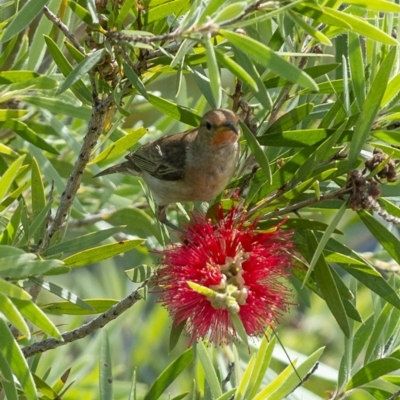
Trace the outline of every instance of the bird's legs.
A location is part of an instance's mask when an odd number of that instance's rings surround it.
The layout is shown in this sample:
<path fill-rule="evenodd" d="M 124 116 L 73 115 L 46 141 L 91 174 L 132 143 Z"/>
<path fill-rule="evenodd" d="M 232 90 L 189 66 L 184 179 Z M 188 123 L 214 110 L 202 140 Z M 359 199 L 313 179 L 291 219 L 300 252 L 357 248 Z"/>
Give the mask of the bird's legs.
<path fill-rule="evenodd" d="M 181 233 L 185 233 L 186 232 L 182 229 L 178 227 L 167 219 L 167 215 L 166 213 L 168 206 L 169 205 L 166 205 L 162 206 L 157 206 L 156 211 L 156 217 L 159 221 L 167 226 L 172 229 L 177 231 Z"/>

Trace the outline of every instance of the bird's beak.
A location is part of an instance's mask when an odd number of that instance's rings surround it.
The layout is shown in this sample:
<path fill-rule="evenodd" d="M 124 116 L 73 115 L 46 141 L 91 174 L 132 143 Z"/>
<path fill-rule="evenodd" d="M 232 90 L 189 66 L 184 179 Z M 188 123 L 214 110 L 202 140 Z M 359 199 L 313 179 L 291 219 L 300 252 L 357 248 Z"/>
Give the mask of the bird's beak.
<path fill-rule="evenodd" d="M 226 143 L 227 144 L 236 142 L 238 139 L 239 133 L 237 128 L 234 123 L 231 122 L 231 121 L 227 121 L 222 124 L 216 128 L 216 134 L 214 138 L 213 143 L 214 145 L 218 145 Z"/>

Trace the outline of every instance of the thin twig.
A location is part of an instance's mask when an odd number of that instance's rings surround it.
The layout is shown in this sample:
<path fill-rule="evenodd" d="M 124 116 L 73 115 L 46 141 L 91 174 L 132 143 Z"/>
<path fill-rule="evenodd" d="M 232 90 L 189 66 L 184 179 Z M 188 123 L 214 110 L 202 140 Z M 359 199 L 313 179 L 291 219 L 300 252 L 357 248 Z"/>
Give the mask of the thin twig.
<path fill-rule="evenodd" d="M 41 251 L 47 249 L 53 236 L 61 227 L 70 211 L 77 192 L 79 188 L 84 170 L 90 158 L 92 150 L 96 144 L 98 139 L 103 131 L 108 110 L 111 106 L 112 102 L 111 101 L 102 107 L 98 108 L 98 104 L 95 100 L 92 109 L 92 114 L 87 133 L 84 138 L 84 141 L 73 171 L 68 180 L 65 190 L 62 194 L 60 203 L 53 221 L 46 233 L 44 242 Z"/>
<path fill-rule="evenodd" d="M 142 285 L 112 307 L 104 313 L 87 323 L 71 331 L 65 332 L 62 336 L 62 340 L 54 339 L 53 338 L 38 342 L 26 347 L 22 350 L 25 357 L 28 358 L 38 353 L 42 353 L 46 351 L 51 350 L 83 338 L 97 331 L 115 319 L 130 308 L 143 297 L 139 294 L 139 290 L 147 285 L 149 281 L 145 281 Z"/>
<path fill-rule="evenodd" d="M 352 188 L 343 188 L 333 192 L 322 194 L 319 198 L 315 197 L 308 199 L 292 205 L 264 214 L 263 213 L 262 220 L 269 219 L 290 213 L 298 210 L 302 208 L 328 200 L 338 198 L 342 196 L 351 192 Z M 263 201 L 262 203 L 254 207 L 248 212 L 247 216 L 250 217 L 254 215 L 263 208 L 265 207 L 265 203 Z"/>
<path fill-rule="evenodd" d="M 86 54 L 84 47 L 80 45 L 79 41 L 76 38 L 70 31 L 68 27 L 46 6 L 44 6 L 43 11 L 47 18 L 55 24 L 64 34 L 71 42 L 82 54 Z"/>

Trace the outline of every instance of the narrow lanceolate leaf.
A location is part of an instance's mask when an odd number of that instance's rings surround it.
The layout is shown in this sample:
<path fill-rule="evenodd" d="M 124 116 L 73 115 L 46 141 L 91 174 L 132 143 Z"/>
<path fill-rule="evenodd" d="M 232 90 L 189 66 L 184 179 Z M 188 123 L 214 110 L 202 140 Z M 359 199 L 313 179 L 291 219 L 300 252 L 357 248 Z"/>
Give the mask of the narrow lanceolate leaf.
<path fill-rule="evenodd" d="M 360 41 L 360 36 L 353 32 L 349 31 L 348 36 L 349 45 L 348 46 L 349 60 L 351 76 L 351 83 L 353 87 L 356 100 L 360 109 L 362 109 L 365 99 L 365 83 L 364 68 L 362 51 L 362 47 Z"/>
<path fill-rule="evenodd" d="M 66 79 L 63 83 L 58 90 L 56 94 L 61 94 L 71 86 L 78 81 L 96 65 L 100 61 L 104 54 L 105 50 L 98 50 L 91 54 L 87 57 L 68 75 Z"/>
<path fill-rule="evenodd" d="M 135 239 L 131 240 L 127 240 L 101 246 L 89 249 L 78 253 L 68 257 L 63 260 L 66 266 L 73 268 L 79 267 L 92 264 L 117 255 L 128 251 L 134 248 L 143 243 L 145 239 Z"/>
<path fill-rule="evenodd" d="M 75 253 L 83 250 L 89 248 L 98 244 L 104 240 L 121 231 L 122 227 L 120 226 L 106 229 L 96 232 L 94 232 L 68 240 L 51 247 L 43 253 L 47 256 L 50 256 L 61 253 Z M 103 217 L 107 217 L 106 213 Z"/>
<path fill-rule="evenodd" d="M 215 54 L 220 65 L 229 70 L 235 76 L 242 81 L 250 86 L 254 91 L 259 91 L 256 83 L 254 80 L 243 67 L 238 64 L 231 58 L 227 56 L 221 51 L 215 48 Z"/>
<path fill-rule="evenodd" d="M 360 116 L 355 129 L 349 152 L 349 162 L 350 166 L 354 165 L 363 146 L 368 136 L 379 110 L 380 104 L 385 92 L 392 69 L 393 64 L 396 58 L 396 47 L 393 47 L 384 60 L 372 84 L 363 106 Z"/>
<path fill-rule="evenodd" d="M 119 139 L 113 143 L 87 164 L 90 165 L 97 163 L 108 158 L 112 158 L 124 153 L 133 146 L 144 136 L 148 129 L 141 127 L 136 129 L 127 135 Z"/>
<path fill-rule="evenodd" d="M 147 279 L 149 279 L 152 274 L 152 268 L 147 265 L 142 264 L 134 268 L 128 270 L 124 270 L 130 280 L 137 283 L 145 281 Z"/>
<path fill-rule="evenodd" d="M 10 166 L 0 179 L 0 201 L 2 201 L 7 193 L 10 187 L 18 173 L 19 169 L 21 166 L 24 160 L 25 156 L 21 156 L 10 165 Z"/>
<path fill-rule="evenodd" d="M 31 173 L 31 177 L 32 199 L 32 212 L 34 216 L 38 215 L 45 206 L 46 200 L 45 202 L 44 184 L 43 186 L 42 175 L 39 166 L 35 158 L 32 158 Z"/>
<path fill-rule="evenodd" d="M 194 353 L 192 348 L 187 350 L 171 363 L 159 376 L 152 385 L 149 390 L 144 397 L 143 400 L 157 400 L 165 391 L 168 387 L 182 372 L 193 361 L 194 357 Z"/>
<path fill-rule="evenodd" d="M 8 120 L 6 121 L 0 121 L 0 127 L 5 128 L 11 129 L 23 139 L 27 141 L 37 147 L 41 149 L 49 152 L 53 154 L 60 154 L 54 147 L 49 144 L 32 129 L 25 123 L 18 120 Z"/>
<path fill-rule="evenodd" d="M 384 0 L 376 0 L 372 1 L 368 0 L 346 0 L 346 3 L 349 4 L 361 7 L 364 7 L 371 10 L 375 10 L 385 12 L 400 12 L 400 6 L 390 1 Z"/>
<path fill-rule="evenodd" d="M 370 231 L 379 242 L 392 257 L 400 264 L 400 242 L 398 238 L 392 233 L 386 229 L 383 225 L 373 218 L 370 214 L 363 210 L 360 210 L 359 214 L 363 222 Z"/>
<path fill-rule="evenodd" d="M 30 333 L 29 328 L 26 323 L 20 312 L 19 312 L 17 308 L 9 298 L 0 292 L 0 308 L 2 313 L 14 327 L 29 339 L 31 337 Z"/>
<path fill-rule="evenodd" d="M 47 316 L 34 302 L 30 301 L 13 298 L 12 300 L 22 315 L 46 333 L 58 339 L 62 339 L 61 335 L 57 328 Z"/>
<path fill-rule="evenodd" d="M 4 320 L 0 318 L 0 350 L 11 369 L 19 381 L 24 392 L 25 397 L 29 400 L 36 400 L 38 399 L 33 379 L 26 360 L 19 346 L 16 342 Z"/>
<path fill-rule="evenodd" d="M 99 381 L 100 389 L 100 400 L 108 400 L 113 398 L 113 388 L 112 384 L 113 380 L 112 371 L 111 357 L 109 341 L 107 331 L 103 330 L 102 334 L 102 338 L 100 348 L 100 358 L 99 363 L 100 377 Z"/>
<path fill-rule="evenodd" d="M 310 103 L 306 103 L 299 106 L 287 112 L 280 117 L 268 128 L 267 133 L 272 132 L 281 132 L 286 131 L 298 124 L 311 113 L 314 108 L 314 104 Z"/>
<path fill-rule="evenodd" d="M 64 76 L 68 76 L 73 70 L 73 68 L 63 53 L 59 48 L 55 42 L 48 36 L 44 34 L 44 39 L 54 61 L 57 65 L 61 72 Z M 80 79 L 71 86 L 71 89 L 76 96 L 81 100 L 89 104 L 92 100 L 92 96 L 89 89 L 86 86 Z"/>
<path fill-rule="evenodd" d="M 134 71 L 128 64 L 124 62 L 123 65 L 124 71 L 129 80 L 142 96 L 147 99 L 148 98 L 148 94 L 144 85 L 140 79 Z"/>
<path fill-rule="evenodd" d="M 14 380 L 13 374 L 9 364 L 0 351 L 0 373 L 2 376 L 1 382 L 3 390 L 5 394 L 5 398 L 8 400 L 19 400 L 19 398 Z"/>
<path fill-rule="evenodd" d="M 81 307 L 91 311 L 94 309 L 88 304 L 73 293 L 68 290 L 57 285 L 53 283 L 46 281 L 34 277 L 29 279 L 39 286 L 53 294 L 73 304 L 75 304 Z"/>
<path fill-rule="evenodd" d="M 31 295 L 27 292 L 15 284 L 7 281 L 0 278 L 0 293 L 2 293 L 8 296 L 22 299 L 26 300 L 30 300 L 31 299 Z"/>
<path fill-rule="evenodd" d="M 393 358 L 384 358 L 372 361 L 372 362 L 366 365 L 355 374 L 348 383 L 345 389 L 345 391 L 361 386 L 374 380 L 384 375 L 397 370 L 400 369 L 400 360 Z"/>
<path fill-rule="evenodd" d="M 27 114 L 29 112 L 26 110 L 0 110 L 0 121 L 4 121 L 10 119 L 19 118 Z"/>
<path fill-rule="evenodd" d="M 206 50 L 207 65 L 210 83 L 211 89 L 213 96 L 214 101 L 213 108 L 220 108 L 222 100 L 222 93 L 221 80 L 219 68 L 214 50 L 214 47 L 211 38 L 207 38 L 203 43 Z"/>
<path fill-rule="evenodd" d="M 107 299 L 88 299 L 83 301 L 92 309 L 90 310 L 81 307 L 77 304 L 69 302 L 55 302 L 47 304 L 41 307 L 48 313 L 59 315 L 89 315 L 103 313 L 108 310 L 113 306 L 119 302 L 117 300 Z"/>
<path fill-rule="evenodd" d="M 244 52 L 255 61 L 268 68 L 275 73 L 291 82 L 312 90 L 318 91 L 318 87 L 314 81 L 303 71 L 299 69 L 292 64 L 282 58 L 268 47 L 253 39 L 237 33 L 224 30 L 219 30 L 219 33 Z"/>
<path fill-rule="evenodd" d="M 191 110 L 186 107 L 180 106 L 172 102 L 155 95 L 148 93 L 149 102 L 156 108 L 160 111 L 173 118 L 179 121 L 187 124 L 193 126 L 198 126 L 201 118 Z"/>
<path fill-rule="evenodd" d="M 295 389 L 299 384 L 301 379 L 305 377 L 315 365 L 318 361 L 324 350 L 324 348 L 320 348 L 307 358 L 301 365 L 294 367 L 290 365 L 259 393 L 252 400 L 280 400 L 286 398 L 291 391 Z M 294 360 L 293 364 L 297 364 Z"/>
<path fill-rule="evenodd" d="M 0 39 L 0 43 L 6 42 L 18 35 L 18 33 L 25 29 L 42 10 L 49 0 L 30 0 L 24 4 L 24 5 L 19 11 L 6 29 L 3 35 Z"/>
<path fill-rule="evenodd" d="M 272 175 L 269 161 L 266 154 L 260 145 L 253 133 L 249 129 L 245 123 L 240 123 L 243 134 L 250 149 L 253 155 L 259 164 L 264 173 L 267 178 L 268 182 L 272 182 Z"/>
<path fill-rule="evenodd" d="M 209 354 L 203 342 L 199 341 L 197 344 L 197 356 L 203 367 L 204 372 L 213 397 L 216 398 L 222 395 L 221 385 L 218 379 L 216 371 L 213 365 Z"/>

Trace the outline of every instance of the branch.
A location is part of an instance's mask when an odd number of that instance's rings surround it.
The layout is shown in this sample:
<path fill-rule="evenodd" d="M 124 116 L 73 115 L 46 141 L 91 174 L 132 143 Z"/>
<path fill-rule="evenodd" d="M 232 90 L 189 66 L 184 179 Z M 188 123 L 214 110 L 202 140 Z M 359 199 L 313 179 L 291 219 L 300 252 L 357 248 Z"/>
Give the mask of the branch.
<path fill-rule="evenodd" d="M 138 301 L 143 297 L 139 294 L 139 290 L 147 285 L 148 281 L 145 281 L 142 285 L 108 310 L 94 319 L 78 328 L 71 331 L 65 332 L 62 336 L 63 340 L 53 339 L 53 338 L 38 342 L 26 347 L 22 350 L 25 357 L 28 358 L 38 353 L 42 353 L 46 351 L 51 350 L 83 338 L 95 332 L 99 329 L 103 327 L 133 306 Z"/>
<path fill-rule="evenodd" d="M 349 194 L 353 189 L 346 187 L 326 194 L 322 194 L 320 197 L 314 197 L 286 207 L 281 209 L 276 210 L 262 215 L 262 220 L 269 219 L 290 213 L 298 210 L 305 207 L 324 201 L 333 199 L 338 198 L 346 194 Z M 251 209 L 248 213 L 248 217 L 252 216 L 265 207 L 265 201 L 257 206 Z"/>

